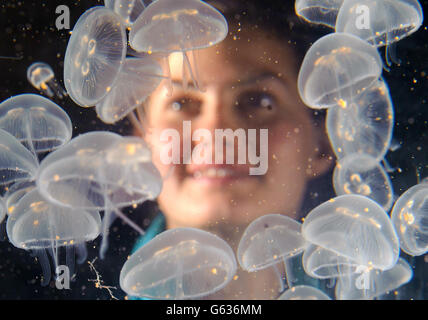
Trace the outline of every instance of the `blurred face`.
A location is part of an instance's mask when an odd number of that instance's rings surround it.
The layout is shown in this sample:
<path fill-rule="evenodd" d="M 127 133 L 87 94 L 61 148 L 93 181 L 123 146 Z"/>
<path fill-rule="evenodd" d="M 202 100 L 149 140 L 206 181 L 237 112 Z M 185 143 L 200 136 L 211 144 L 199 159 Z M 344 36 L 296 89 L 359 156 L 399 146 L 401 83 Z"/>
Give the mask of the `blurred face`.
<path fill-rule="evenodd" d="M 190 81 L 183 88 L 183 58 L 181 54 L 173 54 L 169 58 L 174 91 L 170 95 L 166 85 L 161 85 L 151 97 L 146 108 L 146 118 L 148 129 L 147 139 L 153 149 L 153 160 L 163 176 L 167 176 L 162 192 L 157 200 L 166 217 L 169 228 L 184 227 L 211 228 L 218 224 L 229 226 L 246 225 L 263 214 L 279 213 L 296 218 L 308 180 L 328 168 L 328 160 L 320 156 L 320 137 L 323 133 L 315 128 L 308 109 L 300 101 L 297 91 L 297 69 L 292 51 L 280 42 L 259 32 L 248 35 L 241 33 L 239 39 L 227 39 L 217 46 L 198 51 L 196 67 L 190 54 L 193 72 L 198 72 L 204 91 L 197 90 Z M 249 175 L 249 168 L 255 166 L 250 163 L 238 163 L 238 139 L 231 147 L 224 139 L 224 148 L 220 151 L 212 141 L 212 159 L 219 157 L 225 159 L 228 148 L 234 148 L 234 164 L 198 164 L 191 161 L 184 165 L 183 151 L 187 142 L 194 150 L 201 142 L 210 145 L 207 137 L 195 139 L 182 131 L 184 121 L 192 134 L 201 129 L 211 133 L 214 140 L 216 129 L 240 130 L 248 135 L 250 128 L 257 133 L 255 153 L 261 155 L 261 145 L 266 144 L 266 172 L 261 175 Z M 160 135 L 170 128 L 179 133 L 180 164 L 166 166 L 160 155 L 165 151 L 165 141 L 161 142 Z M 261 129 L 267 129 L 267 139 L 261 141 Z"/>

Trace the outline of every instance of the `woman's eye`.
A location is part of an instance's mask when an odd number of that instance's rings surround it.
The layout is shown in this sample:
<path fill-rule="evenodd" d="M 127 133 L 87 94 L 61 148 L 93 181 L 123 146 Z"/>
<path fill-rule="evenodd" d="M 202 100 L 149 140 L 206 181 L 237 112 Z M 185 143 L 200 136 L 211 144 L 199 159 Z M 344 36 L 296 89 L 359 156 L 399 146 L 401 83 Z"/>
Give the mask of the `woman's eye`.
<path fill-rule="evenodd" d="M 188 97 L 181 97 L 183 98 L 174 99 L 174 100 L 170 102 L 170 108 L 174 111 L 178 112 L 182 112 L 193 113 L 198 112 L 200 105 L 200 101 L 197 99 L 192 98 Z"/>
<path fill-rule="evenodd" d="M 237 100 L 237 106 L 242 108 L 259 109 L 272 110 L 275 106 L 276 100 L 271 94 L 263 92 L 247 92 L 240 95 Z"/>

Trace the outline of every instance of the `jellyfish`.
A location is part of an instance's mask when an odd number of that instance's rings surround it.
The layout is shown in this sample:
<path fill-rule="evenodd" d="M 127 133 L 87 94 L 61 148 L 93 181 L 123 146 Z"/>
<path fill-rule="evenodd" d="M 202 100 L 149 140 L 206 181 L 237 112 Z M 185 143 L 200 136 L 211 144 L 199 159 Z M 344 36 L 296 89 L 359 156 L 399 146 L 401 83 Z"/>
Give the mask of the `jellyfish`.
<path fill-rule="evenodd" d="M 27 70 L 27 78 L 30 83 L 37 89 L 52 98 L 55 96 L 61 99 L 68 94 L 61 86 L 56 79 L 54 73 L 52 69 L 48 64 L 41 62 L 37 62 L 30 65 Z"/>
<path fill-rule="evenodd" d="M 289 289 L 282 294 L 281 295 L 278 299 L 279 300 L 330 300 L 332 299 L 325 294 L 325 293 L 318 289 L 310 286 L 302 285 L 300 286 L 296 286 Z"/>
<path fill-rule="evenodd" d="M 63 147 L 50 154 L 41 162 L 38 176 L 36 180 L 38 188 L 43 197 L 54 204 L 75 208 L 104 211 L 102 235 L 103 239 L 100 250 L 100 257 L 104 258 L 107 247 L 108 228 L 113 221 L 113 215 L 121 218 L 139 233 L 144 234 L 143 230 L 118 209 L 137 205 L 147 200 L 153 200 L 160 193 L 162 186 L 162 180 L 160 174 L 151 162 L 151 153 L 142 139 L 135 137 L 122 137 L 117 134 L 99 131 L 83 134 L 73 139 Z M 74 198 L 70 200 L 67 194 L 69 188 L 79 191 L 86 200 L 82 202 Z"/>
<path fill-rule="evenodd" d="M 81 263 L 86 259 L 86 250 L 85 243 L 94 239 L 99 235 L 101 226 L 101 219 L 99 213 L 94 210 L 85 210 L 55 205 L 45 200 L 40 194 L 37 189 L 33 189 L 22 197 L 13 211 L 9 215 L 7 222 L 7 232 L 9 240 L 15 247 L 27 250 L 31 250 L 39 259 L 43 270 L 44 278 L 42 285 L 47 285 L 51 277 L 51 271 L 49 261 L 46 251 L 52 256 L 55 271 L 59 263 L 59 255 L 58 250 L 61 246 L 66 248 L 66 264 L 71 270 L 74 266 L 75 247 L 78 247 L 79 257 L 78 262 Z M 85 202 L 85 199 L 77 192 L 70 188 L 67 190 L 69 199 L 74 197 L 76 201 Z"/>
<path fill-rule="evenodd" d="M 384 157 L 387 152 L 391 142 L 394 122 L 394 112 L 392 103 L 388 88 L 383 81 L 378 81 L 369 88 L 365 89 L 361 95 L 351 101 L 342 104 L 332 108 L 328 109 L 326 123 L 329 140 L 338 159 L 342 158 L 353 153 L 366 154 L 372 156 L 380 161 Z"/>
<path fill-rule="evenodd" d="M 423 13 L 420 3 L 416 0 L 378 0 L 374 1 L 370 0 L 345 0 L 338 14 L 336 25 L 336 32 L 343 32 L 355 35 L 364 40 L 377 47 L 388 46 L 410 35 L 415 32 L 421 27 L 423 20 Z M 391 65 L 388 58 L 388 50 L 386 51 L 387 59 L 387 64 Z"/>
<path fill-rule="evenodd" d="M 412 256 L 419 256 L 428 252 L 428 183 L 421 183 L 412 187 L 402 194 L 399 199 L 395 203 L 391 213 L 391 218 L 399 236 L 401 249 L 406 253 Z"/>
<path fill-rule="evenodd" d="M 145 7 L 144 1 L 140 0 L 104 0 L 105 7 L 106 7 L 112 10 L 116 13 L 122 18 L 122 22 L 127 26 L 131 26 L 138 17 L 143 11 Z"/>
<path fill-rule="evenodd" d="M 225 287 L 233 278 L 237 269 L 237 263 L 233 252 L 229 245 L 222 239 L 208 232 L 192 228 L 177 228 L 164 231 L 131 255 L 122 268 L 120 275 L 120 286 L 128 294 L 133 296 L 167 300 L 195 299 L 207 296 Z"/>
<path fill-rule="evenodd" d="M 309 213 L 302 224 L 302 235 L 311 245 L 304 253 L 303 260 L 304 270 L 311 276 L 322 279 L 354 274 L 359 272 L 366 273 L 373 269 L 388 270 L 396 265 L 399 255 L 399 241 L 392 223 L 384 209 L 371 199 L 360 195 L 343 195 L 330 200 L 318 206 Z"/>
<path fill-rule="evenodd" d="M 35 188 L 35 182 L 34 180 L 30 180 L 26 181 L 25 180 L 13 184 L 8 188 L 4 196 L 7 213 L 9 215 L 13 213 L 19 202 L 24 196 Z"/>
<path fill-rule="evenodd" d="M 159 64 L 153 59 L 149 57 L 143 58 L 127 58 L 121 71 L 118 77 L 117 85 L 111 91 L 107 96 L 96 105 L 96 110 L 99 118 L 106 123 L 114 123 L 122 119 L 128 115 L 133 115 L 133 111 L 144 102 L 149 95 L 157 88 L 163 78 L 162 74 L 162 70 Z M 134 122 L 140 123 L 137 119 L 134 119 Z"/>
<path fill-rule="evenodd" d="M 7 209 L 6 210 L 6 205 L 4 200 L 1 196 L 0 199 L 0 223 L 2 222 L 6 215 Z"/>
<path fill-rule="evenodd" d="M 196 51 L 205 48 L 212 46 L 222 41 L 227 36 L 228 30 L 227 21 L 221 13 L 209 4 L 199 0 L 158 0 L 153 2 L 148 6 L 134 23 L 129 34 L 131 47 L 137 51 L 142 51 L 150 53 L 161 53 L 165 55 L 165 60 L 167 67 L 167 72 L 170 79 L 169 63 L 167 58 L 168 54 L 175 52 L 181 52 L 183 59 L 183 82 L 187 80 L 187 71 L 190 75 L 196 88 L 201 88 L 197 67 Z M 193 58 L 194 70 L 192 70 L 188 53 L 189 51 L 193 51 Z M 171 78 L 169 84 L 169 90 L 171 93 Z"/>
<path fill-rule="evenodd" d="M 253 221 L 246 229 L 239 243 L 237 253 L 238 262 L 243 269 L 249 272 L 253 272 L 273 266 L 279 278 L 280 292 L 284 290 L 283 280 L 277 267 L 277 263 L 284 262 L 287 284 L 290 289 L 294 280 L 292 273 L 292 267 L 289 262 L 291 258 L 303 252 L 306 242 L 301 234 L 301 224 L 293 219 L 283 215 L 277 214 L 269 214 L 261 217 Z"/>
<path fill-rule="evenodd" d="M 368 277 L 371 284 L 369 288 L 361 288 L 358 284 L 360 280 L 358 274 L 353 275 L 351 278 L 340 278 L 335 289 L 335 295 L 337 300 L 363 300 L 376 298 L 384 294 L 397 289 L 411 280 L 413 276 L 413 271 L 411 267 L 404 259 L 400 258 L 397 263 L 393 268 L 384 271 L 378 270 L 371 270 L 367 277 Z"/>
<path fill-rule="evenodd" d="M 19 182 L 33 180 L 35 179 L 39 165 L 37 158 L 27 149 L 12 135 L 0 128 L 0 187 L 1 187 L 7 190 L 12 184 Z"/>
<path fill-rule="evenodd" d="M 379 78 L 381 74 L 383 65 L 378 52 L 375 48 L 363 40 L 353 35 L 342 33 L 334 33 L 325 36 L 315 42 L 306 54 L 301 67 L 298 78 L 298 90 L 301 98 L 307 106 L 315 109 L 328 108 L 339 105 L 344 105 L 359 95 L 367 88 L 371 87 Z"/>
<path fill-rule="evenodd" d="M 297 15 L 307 21 L 311 23 L 320 24 L 334 29 L 336 24 L 336 20 L 339 10 L 343 3 L 343 0 L 295 0 L 295 10 Z"/>
<path fill-rule="evenodd" d="M 75 26 L 67 46 L 64 63 L 64 84 L 69 95 L 76 104 L 85 107 L 95 106 L 99 102 L 109 93 L 115 84 L 125 58 L 127 41 L 125 27 L 122 23 L 120 17 L 111 10 L 101 6 L 97 6 L 88 10 L 80 17 Z"/>
<path fill-rule="evenodd" d="M 59 106 L 50 100 L 39 95 L 31 94 L 21 94 L 10 98 L 4 101 L 0 105 L 0 128 L 4 129 L 14 136 L 35 155 L 50 152 L 60 147 L 72 138 L 72 124 L 70 119 L 66 112 Z"/>
<path fill-rule="evenodd" d="M 333 185 L 337 195 L 353 194 L 357 194 L 365 196 L 373 200 L 383 207 L 387 211 L 390 209 L 393 203 L 393 189 L 392 184 L 388 175 L 376 159 L 368 155 L 355 153 L 345 157 L 339 160 L 333 173 Z"/>

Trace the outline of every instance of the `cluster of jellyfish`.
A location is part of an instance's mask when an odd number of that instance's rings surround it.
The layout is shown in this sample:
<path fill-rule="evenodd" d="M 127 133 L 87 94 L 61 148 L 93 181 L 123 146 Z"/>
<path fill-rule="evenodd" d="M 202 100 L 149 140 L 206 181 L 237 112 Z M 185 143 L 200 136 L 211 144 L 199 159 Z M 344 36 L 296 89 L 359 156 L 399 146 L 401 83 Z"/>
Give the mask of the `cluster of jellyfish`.
<path fill-rule="evenodd" d="M 400 250 L 412 256 L 425 255 L 428 250 L 428 183 L 426 179 L 401 195 L 395 203 L 391 183 L 382 163 L 391 141 L 394 119 L 393 105 L 387 85 L 381 76 L 384 66 L 376 47 L 389 46 L 417 30 L 423 21 L 422 9 L 416 0 L 343 0 L 302 1 L 296 0 L 296 13 L 307 21 L 332 27 L 337 31 L 318 40 L 307 53 L 300 70 L 298 82 L 299 94 L 308 108 L 328 109 L 327 122 L 328 136 L 338 160 L 333 179 L 337 196 L 310 211 L 302 223 L 281 214 L 268 214 L 253 221 L 243 233 L 236 254 L 224 240 L 209 232 L 192 228 L 178 228 L 164 231 L 132 254 L 123 266 L 120 276 L 120 286 L 130 296 L 154 299 L 200 299 L 222 289 L 235 277 L 238 266 L 249 273 L 274 267 L 280 286 L 279 299 L 333 299 L 319 289 L 309 285 L 296 285 L 291 259 L 300 255 L 304 272 L 314 279 L 330 279 L 335 285 L 335 299 L 372 299 L 391 291 L 410 281 L 413 275 L 412 268 L 400 255 Z M 143 235 L 143 230 L 122 213 L 121 209 L 155 199 L 162 190 L 162 178 L 152 163 L 150 149 L 140 137 L 123 137 L 114 133 L 98 131 L 82 134 L 72 139 L 72 123 L 62 108 L 42 96 L 23 93 L 0 103 L 0 174 L 1 178 L 0 219 L 7 219 L 7 232 L 10 242 L 16 247 L 29 250 L 40 259 L 47 283 L 51 274 L 49 255 L 55 266 L 59 264 L 59 249 L 65 248 L 67 265 L 86 260 L 86 243 L 102 234 L 101 257 L 106 254 L 108 229 L 117 215 Z M 50 97 L 67 95 L 80 107 L 96 107 L 97 116 L 106 123 L 112 124 L 128 116 L 143 133 L 141 114 L 135 111 L 162 82 L 172 91 L 169 69 L 162 70 L 158 61 L 167 59 L 171 53 L 181 53 L 183 58 L 183 87 L 192 79 L 195 87 L 202 90 L 197 68 L 197 50 L 215 45 L 226 37 L 228 30 L 226 19 L 214 8 L 201 0 L 157 0 L 147 5 L 141 0 L 105 0 L 105 6 L 92 7 L 82 15 L 74 27 L 67 47 L 64 64 L 64 81 L 66 92 L 55 83 L 49 66 L 37 63 L 28 69 L 28 79 L 38 89 Z M 362 5 L 370 8 L 370 30 L 355 29 L 353 24 Z"/>

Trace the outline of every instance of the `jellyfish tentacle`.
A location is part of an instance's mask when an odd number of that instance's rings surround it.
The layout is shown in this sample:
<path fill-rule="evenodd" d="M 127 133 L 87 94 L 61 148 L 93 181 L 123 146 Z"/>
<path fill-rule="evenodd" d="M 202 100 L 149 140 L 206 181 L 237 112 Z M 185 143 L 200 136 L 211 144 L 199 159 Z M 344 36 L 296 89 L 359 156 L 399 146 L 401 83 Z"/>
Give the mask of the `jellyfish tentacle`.
<path fill-rule="evenodd" d="M 81 243 L 76 246 L 77 259 L 77 263 L 80 264 L 82 264 L 87 258 L 87 251 L 85 243 Z"/>
<path fill-rule="evenodd" d="M 281 293 L 285 290 L 284 281 L 282 274 L 279 269 L 278 266 L 278 264 L 274 264 L 273 267 L 279 283 L 280 285 L 279 293 Z"/>
<path fill-rule="evenodd" d="M 33 144 L 31 130 L 30 125 L 30 121 L 31 121 L 29 113 L 27 113 L 26 116 L 25 126 L 26 138 L 26 143 L 27 143 L 29 148 L 33 155 L 37 158 L 37 154 Z"/>
<path fill-rule="evenodd" d="M 189 73 L 195 87 L 195 88 L 199 90 L 199 79 L 196 78 L 194 73 L 193 73 L 192 69 L 188 55 L 186 51 L 183 51 L 183 56 L 187 70 Z"/>
<path fill-rule="evenodd" d="M 199 58 L 198 49 L 194 49 L 196 50 L 192 50 L 192 57 L 194 68 L 195 75 L 198 82 L 198 88 L 201 92 L 205 92 L 205 88 L 201 80 L 198 64 Z"/>
<path fill-rule="evenodd" d="M 66 265 L 69 269 L 70 278 L 71 277 L 73 277 L 75 265 L 75 246 L 73 245 L 68 245 L 70 246 L 66 246 Z"/>
<path fill-rule="evenodd" d="M 185 52 L 183 52 L 182 55 L 182 84 L 183 90 L 187 91 L 188 89 L 188 81 L 189 83 L 188 74 L 186 68 L 187 65 L 185 61 L 186 57 Z"/>
<path fill-rule="evenodd" d="M 165 56 L 164 59 L 166 68 L 167 78 L 167 86 L 166 84 L 167 90 L 167 96 L 170 97 L 172 96 L 173 87 L 172 83 L 172 79 L 170 66 L 168 56 Z"/>
<path fill-rule="evenodd" d="M 130 226 L 141 235 L 144 235 L 145 233 L 136 223 L 131 220 L 117 208 L 112 208 L 113 212 L 122 219 Z"/>
<path fill-rule="evenodd" d="M 41 284 L 43 287 L 48 285 L 50 281 L 51 277 L 51 271 L 49 259 L 46 253 L 46 249 L 36 249 L 35 251 L 35 255 L 36 255 L 40 263 L 42 269 L 43 277 Z"/>
<path fill-rule="evenodd" d="M 286 279 L 288 287 L 290 288 L 293 286 L 293 282 L 296 280 L 293 277 L 293 265 L 290 258 L 288 257 L 284 257 L 283 260 L 286 275 Z"/>

